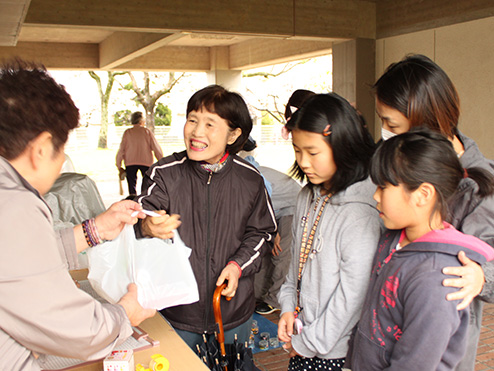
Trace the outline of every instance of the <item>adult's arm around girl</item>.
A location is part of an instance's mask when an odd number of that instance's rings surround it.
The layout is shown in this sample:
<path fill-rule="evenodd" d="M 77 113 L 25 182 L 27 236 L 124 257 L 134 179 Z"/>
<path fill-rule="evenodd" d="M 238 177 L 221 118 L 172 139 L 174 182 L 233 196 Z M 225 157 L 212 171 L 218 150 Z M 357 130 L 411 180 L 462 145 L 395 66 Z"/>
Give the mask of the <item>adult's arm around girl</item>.
<path fill-rule="evenodd" d="M 478 188 L 474 184 L 473 179 L 464 179 L 459 188 L 451 203 L 451 212 L 454 217 L 452 224 L 459 230 L 466 234 L 472 235 L 477 237 L 494 248 L 494 196 L 489 196 L 482 198 L 476 194 Z M 465 308 L 471 301 L 476 296 L 480 293 L 479 297 L 484 301 L 490 302 L 494 302 L 494 263 L 490 262 L 484 263 L 481 267 L 476 263 L 465 257 L 466 265 L 459 267 L 447 267 L 442 272 L 446 274 L 450 274 L 460 276 L 443 280 L 445 285 L 462 289 L 447 296 L 449 300 L 463 299 L 461 303 L 458 305 L 459 309 Z"/>

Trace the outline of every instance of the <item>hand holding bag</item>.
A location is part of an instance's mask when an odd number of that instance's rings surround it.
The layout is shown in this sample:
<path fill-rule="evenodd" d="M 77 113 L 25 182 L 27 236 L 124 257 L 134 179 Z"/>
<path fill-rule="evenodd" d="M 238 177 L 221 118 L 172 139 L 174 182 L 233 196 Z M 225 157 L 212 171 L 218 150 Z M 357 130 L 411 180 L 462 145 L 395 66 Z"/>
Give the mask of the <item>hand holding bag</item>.
<path fill-rule="evenodd" d="M 138 287 L 138 302 L 145 308 L 151 308 L 159 310 L 173 306 L 192 303 L 200 300 L 196 280 L 189 261 L 191 250 L 184 243 L 175 229 L 173 239 L 165 240 L 153 238 L 136 239 L 133 226 L 127 224 L 116 239 L 91 248 L 88 252 L 89 268 L 88 280 L 95 291 L 103 298 L 111 303 L 117 303 L 127 292 L 128 283 L 136 283 Z"/>

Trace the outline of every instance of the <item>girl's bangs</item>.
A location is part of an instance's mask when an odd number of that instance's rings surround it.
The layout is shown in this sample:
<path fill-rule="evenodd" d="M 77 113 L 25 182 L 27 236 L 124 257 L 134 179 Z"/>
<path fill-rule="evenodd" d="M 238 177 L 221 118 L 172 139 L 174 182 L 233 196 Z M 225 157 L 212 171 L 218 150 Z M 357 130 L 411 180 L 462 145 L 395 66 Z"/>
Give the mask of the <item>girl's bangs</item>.
<path fill-rule="evenodd" d="M 372 158 L 370 170 L 370 175 L 373 183 L 379 186 L 385 186 L 385 184 L 391 184 L 398 187 L 400 177 L 396 171 L 397 167 L 398 155 L 393 147 L 388 145 L 384 141 L 379 147 Z"/>

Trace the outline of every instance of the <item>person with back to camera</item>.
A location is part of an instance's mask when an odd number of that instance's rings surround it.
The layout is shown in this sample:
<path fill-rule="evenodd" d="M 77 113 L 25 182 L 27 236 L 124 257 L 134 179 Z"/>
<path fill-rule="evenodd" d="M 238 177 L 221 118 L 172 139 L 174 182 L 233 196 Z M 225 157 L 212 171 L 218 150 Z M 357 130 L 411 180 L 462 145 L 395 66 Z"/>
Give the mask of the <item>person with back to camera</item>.
<path fill-rule="evenodd" d="M 127 292 L 116 305 L 102 304 L 77 288 L 67 269 L 78 268 L 77 254 L 86 248 L 116 237 L 125 224 L 134 224 L 138 220 L 130 214 L 143 209 L 131 200 L 115 203 L 105 212 L 72 228 L 54 231 L 50 209 L 41 196 L 49 191 L 59 174 L 65 159 L 64 148 L 69 132 L 78 125 L 79 113 L 68 93 L 50 77 L 44 68 L 17 60 L 3 66 L 0 71 L 0 202 L 2 206 L 0 213 L 1 254 L 0 265 L 0 370 L 42 370 L 47 354 L 87 360 L 103 358 L 132 334 L 132 327 L 155 314 L 155 310 L 142 308 L 137 301 L 137 286 L 130 284 Z M 137 217 L 146 217 L 142 212 Z"/>
<path fill-rule="evenodd" d="M 469 309 L 456 310 L 460 300 L 446 301 L 445 296 L 456 289 L 442 285 L 443 276 L 442 269 L 447 266 L 461 266 L 456 255 L 461 251 L 471 259 L 480 263 L 494 259 L 494 251 L 488 244 L 475 237 L 461 233 L 444 220 L 448 217 L 447 202 L 454 194 L 461 180 L 467 178 L 477 183 L 477 194 L 481 199 L 494 193 L 493 175 L 481 168 L 463 168 L 451 143 L 445 136 L 423 128 L 398 135 L 382 143 L 373 157 L 371 169 L 371 178 L 378 187 L 374 195 L 380 215 L 387 230 L 382 234 L 374 261 L 371 278 L 362 313 L 349 354 L 352 370 L 357 371 L 389 370 L 414 371 L 454 370 L 465 353 L 468 335 Z"/>
<path fill-rule="evenodd" d="M 278 324 L 278 335 L 291 357 L 288 370 L 342 370 L 347 352 L 350 335 L 360 316 L 364 296 L 368 285 L 371 265 L 381 231 L 381 223 L 372 198 L 375 188 L 368 176 L 371 157 L 375 146 L 373 139 L 363 126 L 355 109 L 344 99 L 334 93 L 315 95 L 308 99 L 287 123 L 287 129 L 291 132 L 296 161 L 293 167 L 293 173 L 297 179 L 309 181 L 298 194 L 293 224 L 292 260 L 287 277 L 278 294 L 282 314 Z"/>
<path fill-rule="evenodd" d="M 258 167 L 262 174 L 269 182 L 273 190 L 271 196 L 277 220 L 278 228 L 278 232 L 275 239 L 272 252 L 264 258 L 260 272 L 256 275 L 255 282 L 255 289 L 257 304 L 255 310 L 258 314 L 266 315 L 281 309 L 277 297 L 280 289 L 285 280 L 289 267 L 291 259 L 292 230 L 293 215 L 295 210 L 296 199 L 301 187 L 294 179 L 289 176 L 268 167 Z M 307 99 L 316 93 L 303 89 L 298 89 L 293 92 L 288 101 L 285 108 L 285 120 L 288 122 L 293 114 L 298 110 Z M 282 132 L 285 139 L 288 139 L 288 132 L 284 125 Z"/>
<path fill-rule="evenodd" d="M 131 117 L 132 128 L 125 131 L 122 138 L 119 149 L 116 156 L 116 165 L 120 173 L 125 171 L 128 185 L 129 195 L 137 195 L 136 190 L 137 174 L 140 170 L 142 178 L 152 164 L 154 163 L 153 156 L 158 160 L 163 157 L 162 149 L 151 131 L 145 127 L 145 119 L 141 112 L 134 112 Z M 123 161 L 125 165 L 125 170 L 121 166 Z"/>
<path fill-rule="evenodd" d="M 444 71 L 430 59 L 422 55 L 409 55 L 400 62 L 390 65 L 382 76 L 378 79 L 373 88 L 376 98 L 376 111 L 382 121 L 382 137 L 384 141 L 394 135 L 406 132 L 413 127 L 424 126 L 447 137 L 452 143 L 463 167 L 479 167 L 494 174 L 494 163 L 483 156 L 475 142 L 460 132 L 458 126 L 460 110 L 458 94 L 452 82 Z M 447 295 L 449 300 L 464 299 L 457 307 L 462 310 L 474 299 L 470 309 L 469 337 L 467 351 L 464 358 L 455 370 L 460 371 L 474 371 L 482 319 L 483 301 L 494 302 L 494 262 L 489 262 L 479 265 L 460 252 L 458 257 L 463 267 L 446 267 L 443 273 L 460 277 L 445 279 L 444 285 L 462 288 Z M 494 247 L 494 196 L 480 197 L 477 193 L 478 186 L 471 179 L 467 178 L 460 181 L 456 194 L 448 204 L 452 217 L 451 224 L 461 232 L 475 236 Z"/>
<path fill-rule="evenodd" d="M 259 314 L 266 315 L 278 310 L 280 307 L 277 296 L 282 284 L 284 283 L 291 259 L 292 227 L 293 216 L 295 209 L 296 198 L 302 186 L 294 179 L 286 174 L 269 167 L 259 165 L 256 160 L 254 152 L 257 144 L 253 138 L 249 137 L 242 150 L 238 155 L 253 164 L 258 169 L 265 180 L 265 185 L 272 202 L 278 228 L 278 232 L 275 237 L 271 253 L 264 256 L 260 270 L 255 276 L 254 282 L 256 302 L 255 312 Z"/>
<path fill-rule="evenodd" d="M 302 89 L 298 89 L 293 92 L 288 101 L 285 107 L 285 112 L 284 114 L 286 122 L 287 123 L 295 112 L 298 110 L 307 99 L 316 94 L 309 90 Z M 282 136 L 285 140 L 289 140 L 289 132 L 285 124 L 282 129 Z"/>
<path fill-rule="evenodd" d="M 235 333 L 240 344 L 248 340 L 255 303 L 253 282 L 255 273 L 259 270 L 263 255 L 270 251 L 276 230 L 274 213 L 265 188 L 262 176 L 254 166 L 236 155 L 242 148 L 252 129 L 252 121 L 247 107 L 241 96 L 218 85 L 212 85 L 195 92 L 188 101 L 184 131 L 185 151 L 163 158 L 151 167 L 146 174 L 143 184 L 143 193 L 136 199 L 146 209 L 156 210 L 163 216 L 144 219 L 135 232 L 141 237 L 150 236 L 168 238 L 174 234 L 165 224 L 171 219 L 181 219 L 182 223 L 178 231 L 184 243 L 192 249 L 190 260 L 198 285 L 200 299 L 196 303 L 164 309 L 160 311 L 192 349 L 196 349 L 196 344 L 203 343 L 203 334 L 211 340 L 217 328 L 214 320 L 212 302 L 214 290 L 225 282 L 229 283 L 221 294 L 233 298 L 222 306 L 222 315 L 225 332 L 225 343 L 233 343 Z"/>

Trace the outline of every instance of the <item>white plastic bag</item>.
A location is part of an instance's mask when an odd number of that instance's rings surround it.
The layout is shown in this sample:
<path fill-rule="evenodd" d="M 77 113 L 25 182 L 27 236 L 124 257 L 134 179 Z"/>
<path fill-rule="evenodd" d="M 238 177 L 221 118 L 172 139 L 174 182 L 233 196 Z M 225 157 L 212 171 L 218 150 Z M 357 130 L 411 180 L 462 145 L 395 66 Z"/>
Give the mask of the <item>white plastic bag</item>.
<path fill-rule="evenodd" d="M 145 308 L 161 309 L 173 306 L 192 303 L 199 300 L 199 294 L 195 277 L 188 259 L 192 250 L 181 241 L 178 231 L 174 231 L 173 241 L 154 238 L 136 239 L 132 225 L 127 225 L 116 239 L 91 248 L 88 252 L 89 266 L 88 280 L 95 291 L 102 297 L 111 303 L 116 303 L 127 291 L 127 285 L 132 282 L 136 283 L 138 287 L 138 301 Z"/>

